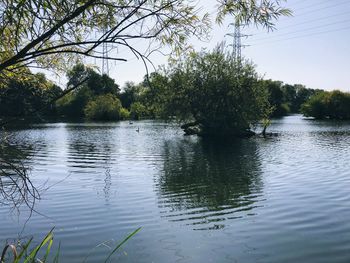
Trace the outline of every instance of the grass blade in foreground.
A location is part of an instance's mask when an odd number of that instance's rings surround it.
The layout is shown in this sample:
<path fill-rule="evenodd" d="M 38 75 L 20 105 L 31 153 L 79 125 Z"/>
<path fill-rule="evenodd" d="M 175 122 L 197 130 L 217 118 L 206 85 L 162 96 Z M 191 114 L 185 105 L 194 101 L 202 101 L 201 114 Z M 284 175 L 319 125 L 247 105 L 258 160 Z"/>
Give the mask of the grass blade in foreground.
<path fill-rule="evenodd" d="M 109 255 L 106 259 L 105 262 L 106 263 L 115 252 L 124 244 L 133 236 L 141 230 L 141 227 L 137 229 L 129 235 L 120 243 L 119 243 Z"/>

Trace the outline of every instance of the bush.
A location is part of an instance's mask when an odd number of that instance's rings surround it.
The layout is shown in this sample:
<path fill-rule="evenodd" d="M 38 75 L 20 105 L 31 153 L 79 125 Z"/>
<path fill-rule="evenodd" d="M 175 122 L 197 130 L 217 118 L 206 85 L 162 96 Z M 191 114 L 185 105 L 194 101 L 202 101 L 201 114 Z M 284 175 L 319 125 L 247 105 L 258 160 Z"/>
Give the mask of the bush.
<path fill-rule="evenodd" d="M 302 113 L 306 116 L 313 117 L 317 119 L 325 119 L 350 120 L 350 94 L 342 92 L 337 90 L 330 92 L 322 92 L 315 95 L 310 98 L 307 102 L 303 104 L 301 109 Z"/>
<path fill-rule="evenodd" d="M 87 87 L 84 86 L 76 91 L 75 92 L 71 92 L 67 94 L 58 100 L 57 99 L 56 105 L 57 111 L 59 115 L 63 115 L 63 116 L 76 118 L 77 117 L 84 117 L 85 113 L 84 114 L 84 110 L 87 104 L 92 97 L 93 99 L 93 94 L 91 90 Z"/>
<path fill-rule="evenodd" d="M 120 118 L 124 120 L 127 119 L 129 119 L 130 115 L 130 113 L 127 109 L 123 108 L 121 108 L 120 113 Z"/>
<path fill-rule="evenodd" d="M 280 105 L 280 111 L 282 115 L 279 116 L 284 116 L 289 114 L 291 112 L 290 107 L 288 103 L 284 103 Z"/>
<path fill-rule="evenodd" d="M 137 120 L 143 117 L 146 117 L 147 115 L 147 110 L 145 106 L 139 102 L 134 102 L 136 103 L 131 104 L 130 109 L 130 114 L 133 119 Z"/>
<path fill-rule="evenodd" d="M 0 81 L 0 116 L 9 117 L 20 117 L 33 116 L 33 112 L 48 115 L 54 114 L 50 104 L 53 99 L 60 95 L 62 91 L 61 88 L 55 85 L 50 81 L 46 79 L 45 75 L 41 73 L 32 74 L 28 70 L 26 78 L 19 78 L 15 77 Z"/>
<path fill-rule="evenodd" d="M 223 53 L 223 49 L 219 48 L 210 53 L 196 53 L 182 61 L 180 61 L 176 67 L 171 69 L 167 74 L 170 78 L 169 87 L 169 93 L 172 95 L 167 108 L 171 116 L 175 115 L 184 121 L 194 121 L 193 124 L 199 125 L 202 135 L 216 135 L 241 136 L 245 134 L 256 124 L 265 117 L 270 109 L 267 89 L 261 83 L 253 65 L 247 62 L 242 62 L 242 64 L 235 63 L 232 54 Z"/>
<path fill-rule="evenodd" d="M 118 120 L 122 117 L 120 113 L 122 108 L 120 100 L 115 96 L 111 94 L 104 94 L 106 95 L 101 95 L 96 97 L 88 102 L 84 110 L 85 115 L 88 119 L 95 120 L 102 120 L 106 121 L 113 120 Z"/>

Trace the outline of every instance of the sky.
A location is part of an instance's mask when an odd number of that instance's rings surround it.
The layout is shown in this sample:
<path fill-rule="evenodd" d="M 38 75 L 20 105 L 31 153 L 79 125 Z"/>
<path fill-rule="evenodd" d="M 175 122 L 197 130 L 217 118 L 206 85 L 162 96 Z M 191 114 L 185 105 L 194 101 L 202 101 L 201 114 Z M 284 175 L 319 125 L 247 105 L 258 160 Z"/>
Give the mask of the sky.
<path fill-rule="evenodd" d="M 302 84 L 309 88 L 330 90 L 337 89 L 350 92 L 350 74 L 349 70 L 350 58 L 350 0 L 290 0 L 282 4 L 292 10 L 293 16 L 280 18 L 275 23 L 277 28 L 272 32 L 267 32 L 266 29 L 252 27 L 242 29 L 242 34 L 251 35 L 242 39 L 242 44 L 250 45 L 242 50 L 242 55 L 256 64 L 258 72 L 267 79 L 279 80 L 291 84 Z M 131 55 L 124 53 L 129 62 L 109 62 L 109 75 L 122 87 L 126 81 L 140 82 L 146 72 L 143 63 Z M 222 26 L 214 24 L 209 41 L 190 40 L 196 50 L 207 49 L 212 49 L 219 43 L 225 40 L 228 42 L 233 40 L 224 35 L 234 30 L 227 26 L 232 18 L 228 18 Z M 215 14 L 215 0 L 199 0 L 199 6 L 202 6 L 204 11 Z M 167 56 L 155 52 L 150 59 L 156 67 L 167 63 Z M 63 77 L 55 81 L 62 85 L 66 84 L 66 79 Z M 145 44 L 141 40 L 135 43 L 138 48 Z M 96 61 L 97 66 L 101 66 L 100 62 Z M 118 50 L 122 54 L 124 50 Z M 213 14 L 211 20 L 215 19 Z"/>

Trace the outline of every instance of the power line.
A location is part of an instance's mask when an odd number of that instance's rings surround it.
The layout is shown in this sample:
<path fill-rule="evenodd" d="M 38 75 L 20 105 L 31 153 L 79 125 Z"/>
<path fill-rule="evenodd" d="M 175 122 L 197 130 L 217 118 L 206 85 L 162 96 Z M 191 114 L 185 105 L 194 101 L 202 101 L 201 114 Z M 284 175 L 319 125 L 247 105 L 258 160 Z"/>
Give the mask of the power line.
<path fill-rule="evenodd" d="M 349 0 L 347 0 L 336 4 L 324 7 L 317 9 L 316 9 L 306 12 L 300 13 L 302 14 L 297 14 L 298 17 L 304 15 L 317 12 L 323 10 L 332 8 L 340 6 L 345 4 L 349 4 L 350 2 Z"/>
<path fill-rule="evenodd" d="M 308 0 L 300 0 L 298 1 L 297 1 L 293 3 L 294 5 L 302 2 L 304 3 Z"/>
<path fill-rule="evenodd" d="M 311 36 L 320 35 L 330 33 L 341 31 L 345 30 L 350 29 L 350 26 L 348 26 L 346 27 L 341 28 L 334 30 L 330 30 L 319 32 L 317 32 L 305 35 L 298 36 L 287 38 L 272 41 L 268 41 L 254 44 L 255 45 L 261 45 L 273 43 L 281 42 L 294 39 L 305 38 Z"/>
<path fill-rule="evenodd" d="M 299 9 L 296 10 L 299 11 L 300 11 L 314 7 L 315 7 L 315 3 L 314 3 L 312 4 L 311 4 L 307 6 L 305 6 Z M 328 2 L 321 2 L 323 3 L 318 3 L 318 5 L 328 4 L 326 3 Z"/>
<path fill-rule="evenodd" d="M 276 38 L 287 35 L 298 33 L 300 33 L 316 29 L 329 26 L 338 24 L 342 24 L 350 21 L 350 19 L 346 19 L 346 20 L 339 21 L 331 23 L 320 25 L 304 29 L 300 30 L 292 31 L 293 32 L 288 32 L 280 34 L 274 36 L 261 38 L 257 39 L 254 39 L 254 41 L 259 41 L 267 39 Z"/>
<path fill-rule="evenodd" d="M 336 13 L 334 14 L 329 16 L 313 19 L 302 22 L 295 24 L 289 25 L 279 28 L 278 29 L 278 30 L 282 30 L 287 28 L 291 28 L 300 25 L 308 24 L 314 22 L 324 20 L 329 18 L 336 17 L 344 15 L 349 14 L 350 11 L 346 11 L 348 12 Z M 328 9 L 342 5 L 350 2 L 349 0 L 348 0 L 336 4 L 317 9 L 311 10 L 312 11 L 302 13 L 302 15 L 299 14 L 297 17 L 303 16 L 303 15 L 307 14 L 314 13 L 321 10 Z M 253 37 L 256 36 L 264 35 L 268 32 L 260 32 L 252 34 Z"/>
<path fill-rule="evenodd" d="M 283 30 L 287 28 L 291 28 L 297 26 L 307 24 L 314 22 L 320 21 L 331 18 L 336 17 L 342 16 L 344 15 L 348 15 L 349 13 L 349 11 L 346 11 L 346 12 L 335 14 L 329 16 L 313 19 L 298 23 L 281 27 L 277 29 L 278 31 Z M 253 36 L 262 35 L 267 33 L 265 32 L 258 32 L 260 33 L 253 34 Z"/>

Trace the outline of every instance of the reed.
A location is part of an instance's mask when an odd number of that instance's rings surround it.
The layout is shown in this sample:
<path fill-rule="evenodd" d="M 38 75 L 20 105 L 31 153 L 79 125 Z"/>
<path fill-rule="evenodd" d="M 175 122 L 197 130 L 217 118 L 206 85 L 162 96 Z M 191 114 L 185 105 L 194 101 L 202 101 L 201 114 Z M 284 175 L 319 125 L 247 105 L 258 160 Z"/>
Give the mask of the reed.
<path fill-rule="evenodd" d="M 49 262 L 50 256 L 52 252 L 52 247 L 54 240 L 53 228 L 42 240 L 39 245 L 35 246 L 34 248 L 30 248 L 33 240 L 32 238 L 24 244 L 7 244 L 3 249 L 1 254 L 0 263 L 44 263 Z M 141 230 L 141 228 L 138 228 L 126 237 L 119 243 L 116 246 L 108 255 L 104 262 L 108 262 L 113 255 L 131 238 Z M 59 263 L 60 247 L 60 243 L 59 246 L 53 257 L 51 262 L 55 263 Z M 39 256 L 40 253 L 41 259 Z"/>

